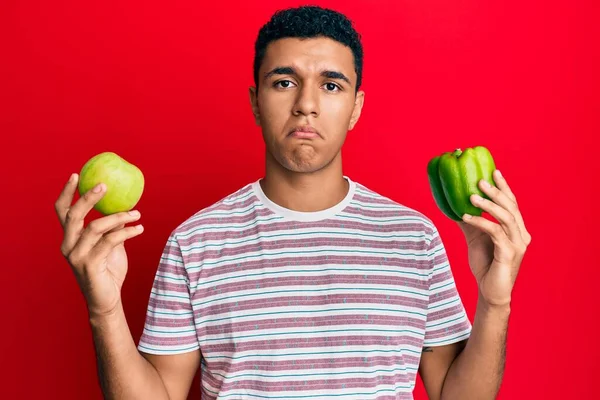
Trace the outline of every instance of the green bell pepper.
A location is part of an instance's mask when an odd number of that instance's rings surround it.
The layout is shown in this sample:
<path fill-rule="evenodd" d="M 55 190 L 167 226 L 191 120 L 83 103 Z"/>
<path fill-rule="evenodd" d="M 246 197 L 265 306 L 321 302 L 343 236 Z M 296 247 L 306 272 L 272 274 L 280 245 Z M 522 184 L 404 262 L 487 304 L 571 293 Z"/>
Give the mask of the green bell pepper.
<path fill-rule="evenodd" d="M 476 146 L 465 150 L 457 149 L 453 152 L 447 152 L 430 160 L 427 167 L 429 181 L 431 190 L 437 206 L 449 218 L 456 221 L 461 221 L 464 214 L 480 216 L 483 210 L 473 205 L 470 200 L 471 194 L 477 194 L 484 198 L 490 198 L 479 189 L 478 182 L 483 178 L 492 185 L 496 186 L 492 174 L 496 167 L 492 156 L 488 149 L 482 146 Z"/>

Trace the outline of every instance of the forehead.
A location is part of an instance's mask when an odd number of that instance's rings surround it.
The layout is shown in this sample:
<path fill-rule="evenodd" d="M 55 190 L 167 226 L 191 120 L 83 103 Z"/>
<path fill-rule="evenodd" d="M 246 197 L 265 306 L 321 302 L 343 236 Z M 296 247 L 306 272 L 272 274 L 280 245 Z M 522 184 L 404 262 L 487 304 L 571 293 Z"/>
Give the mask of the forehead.
<path fill-rule="evenodd" d="M 291 66 L 295 68 L 299 74 L 318 74 L 323 70 L 331 70 L 338 71 L 343 73 L 354 81 L 356 81 L 353 53 L 350 48 L 332 39 L 320 37 L 307 39 L 291 38 L 280 39 L 272 42 L 267 46 L 266 52 L 260 69 L 262 73 L 281 66 Z"/>

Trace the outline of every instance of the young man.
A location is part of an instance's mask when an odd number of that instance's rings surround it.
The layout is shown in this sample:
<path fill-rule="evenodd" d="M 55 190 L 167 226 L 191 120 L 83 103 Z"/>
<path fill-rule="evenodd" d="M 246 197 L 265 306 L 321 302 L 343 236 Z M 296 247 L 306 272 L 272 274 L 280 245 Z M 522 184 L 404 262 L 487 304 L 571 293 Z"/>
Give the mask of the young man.
<path fill-rule="evenodd" d="M 496 172 L 497 189 L 481 186 L 493 201 L 473 202 L 496 218 L 500 224 L 475 216 L 460 223 L 469 247 L 469 262 L 479 286 L 479 299 L 473 326 L 465 314 L 438 231 L 427 217 L 372 191 L 342 174 L 341 150 L 346 134 L 358 122 L 365 95 L 360 89 L 363 52 L 358 35 L 344 15 L 314 6 L 279 11 L 261 30 L 256 41 L 255 87 L 250 90 L 252 110 L 266 143 L 266 175 L 187 219 L 172 232 L 161 258 L 151 294 L 144 333 L 137 347 L 127 325 L 119 293 L 128 267 L 123 242 L 143 232 L 140 228 L 123 226 L 141 218 L 137 212 L 108 215 L 83 227 L 83 218 L 107 190 L 102 184 L 71 205 L 77 182 L 77 175 L 66 185 L 55 206 L 65 232 L 62 251 L 72 267 L 87 300 L 102 388 L 108 399 L 185 399 L 197 369 L 201 368 L 203 399 L 411 399 L 418 371 L 431 399 L 495 399 L 502 375 L 511 292 L 522 257 L 530 240 L 507 182 Z"/>

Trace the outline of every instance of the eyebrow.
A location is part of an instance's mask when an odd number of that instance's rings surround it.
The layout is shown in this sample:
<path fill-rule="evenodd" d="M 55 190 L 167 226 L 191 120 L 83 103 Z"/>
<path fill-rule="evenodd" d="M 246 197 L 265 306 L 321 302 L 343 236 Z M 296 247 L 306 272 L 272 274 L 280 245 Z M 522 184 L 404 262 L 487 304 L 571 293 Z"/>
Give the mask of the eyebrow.
<path fill-rule="evenodd" d="M 287 66 L 283 67 L 277 67 L 273 69 L 265 74 L 264 79 L 267 79 L 274 75 L 297 75 L 297 74 L 294 68 Z M 337 71 L 329 70 L 323 70 L 320 75 L 327 78 L 333 79 L 342 80 L 350 84 L 351 83 L 348 77 L 341 72 Z"/>

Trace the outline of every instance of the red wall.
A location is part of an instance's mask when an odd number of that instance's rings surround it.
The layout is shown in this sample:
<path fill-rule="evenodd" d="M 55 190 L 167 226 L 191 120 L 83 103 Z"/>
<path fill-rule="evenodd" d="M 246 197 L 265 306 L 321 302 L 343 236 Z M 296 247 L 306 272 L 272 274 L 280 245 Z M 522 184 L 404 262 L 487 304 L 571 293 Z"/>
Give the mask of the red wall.
<path fill-rule="evenodd" d="M 0 6 L 1 51 L 0 74 L 1 191 L 2 229 L 0 398 L 100 399 L 91 337 L 82 296 L 59 250 L 62 234 L 52 206 L 63 184 L 89 157 L 106 150 L 115 151 L 142 168 L 148 185 L 139 206 L 146 232 L 128 244 L 132 264 L 123 292 L 127 316 L 136 341 L 141 333 L 150 287 L 162 248 L 170 231 L 187 217 L 263 174 L 263 147 L 259 129 L 253 124 L 247 88 L 252 82 L 253 44 L 257 31 L 275 9 L 299 3 L 286 1 L 234 2 L 138 2 L 32 1 L 4 0 Z M 598 158 L 595 147 L 600 129 L 599 72 L 599 6 L 597 1 L 347 1 L 320 1 L 349 14 L 364 37 L 365 52 L 364 89 L 367 94 L 362 118 L 344 147 L 345 173 L 373 189 L 431 217 L 442 233 L 464 302 L 472 319 L 477 293 L 467 263 L 466 245 L 458 227 L 436 210 L 425 175 L 427 160 L 440 152 L 481 144 L 489 147 L 517 196 L 533 239 L 515 289 L 509 335 L 507 369 L 500 399 L 594 398 L 598 369 L 598 269 Z M 419 381 L 415 398 L 427 398 Z M 197 382 L 190 398 L 198 397 Z"/>

